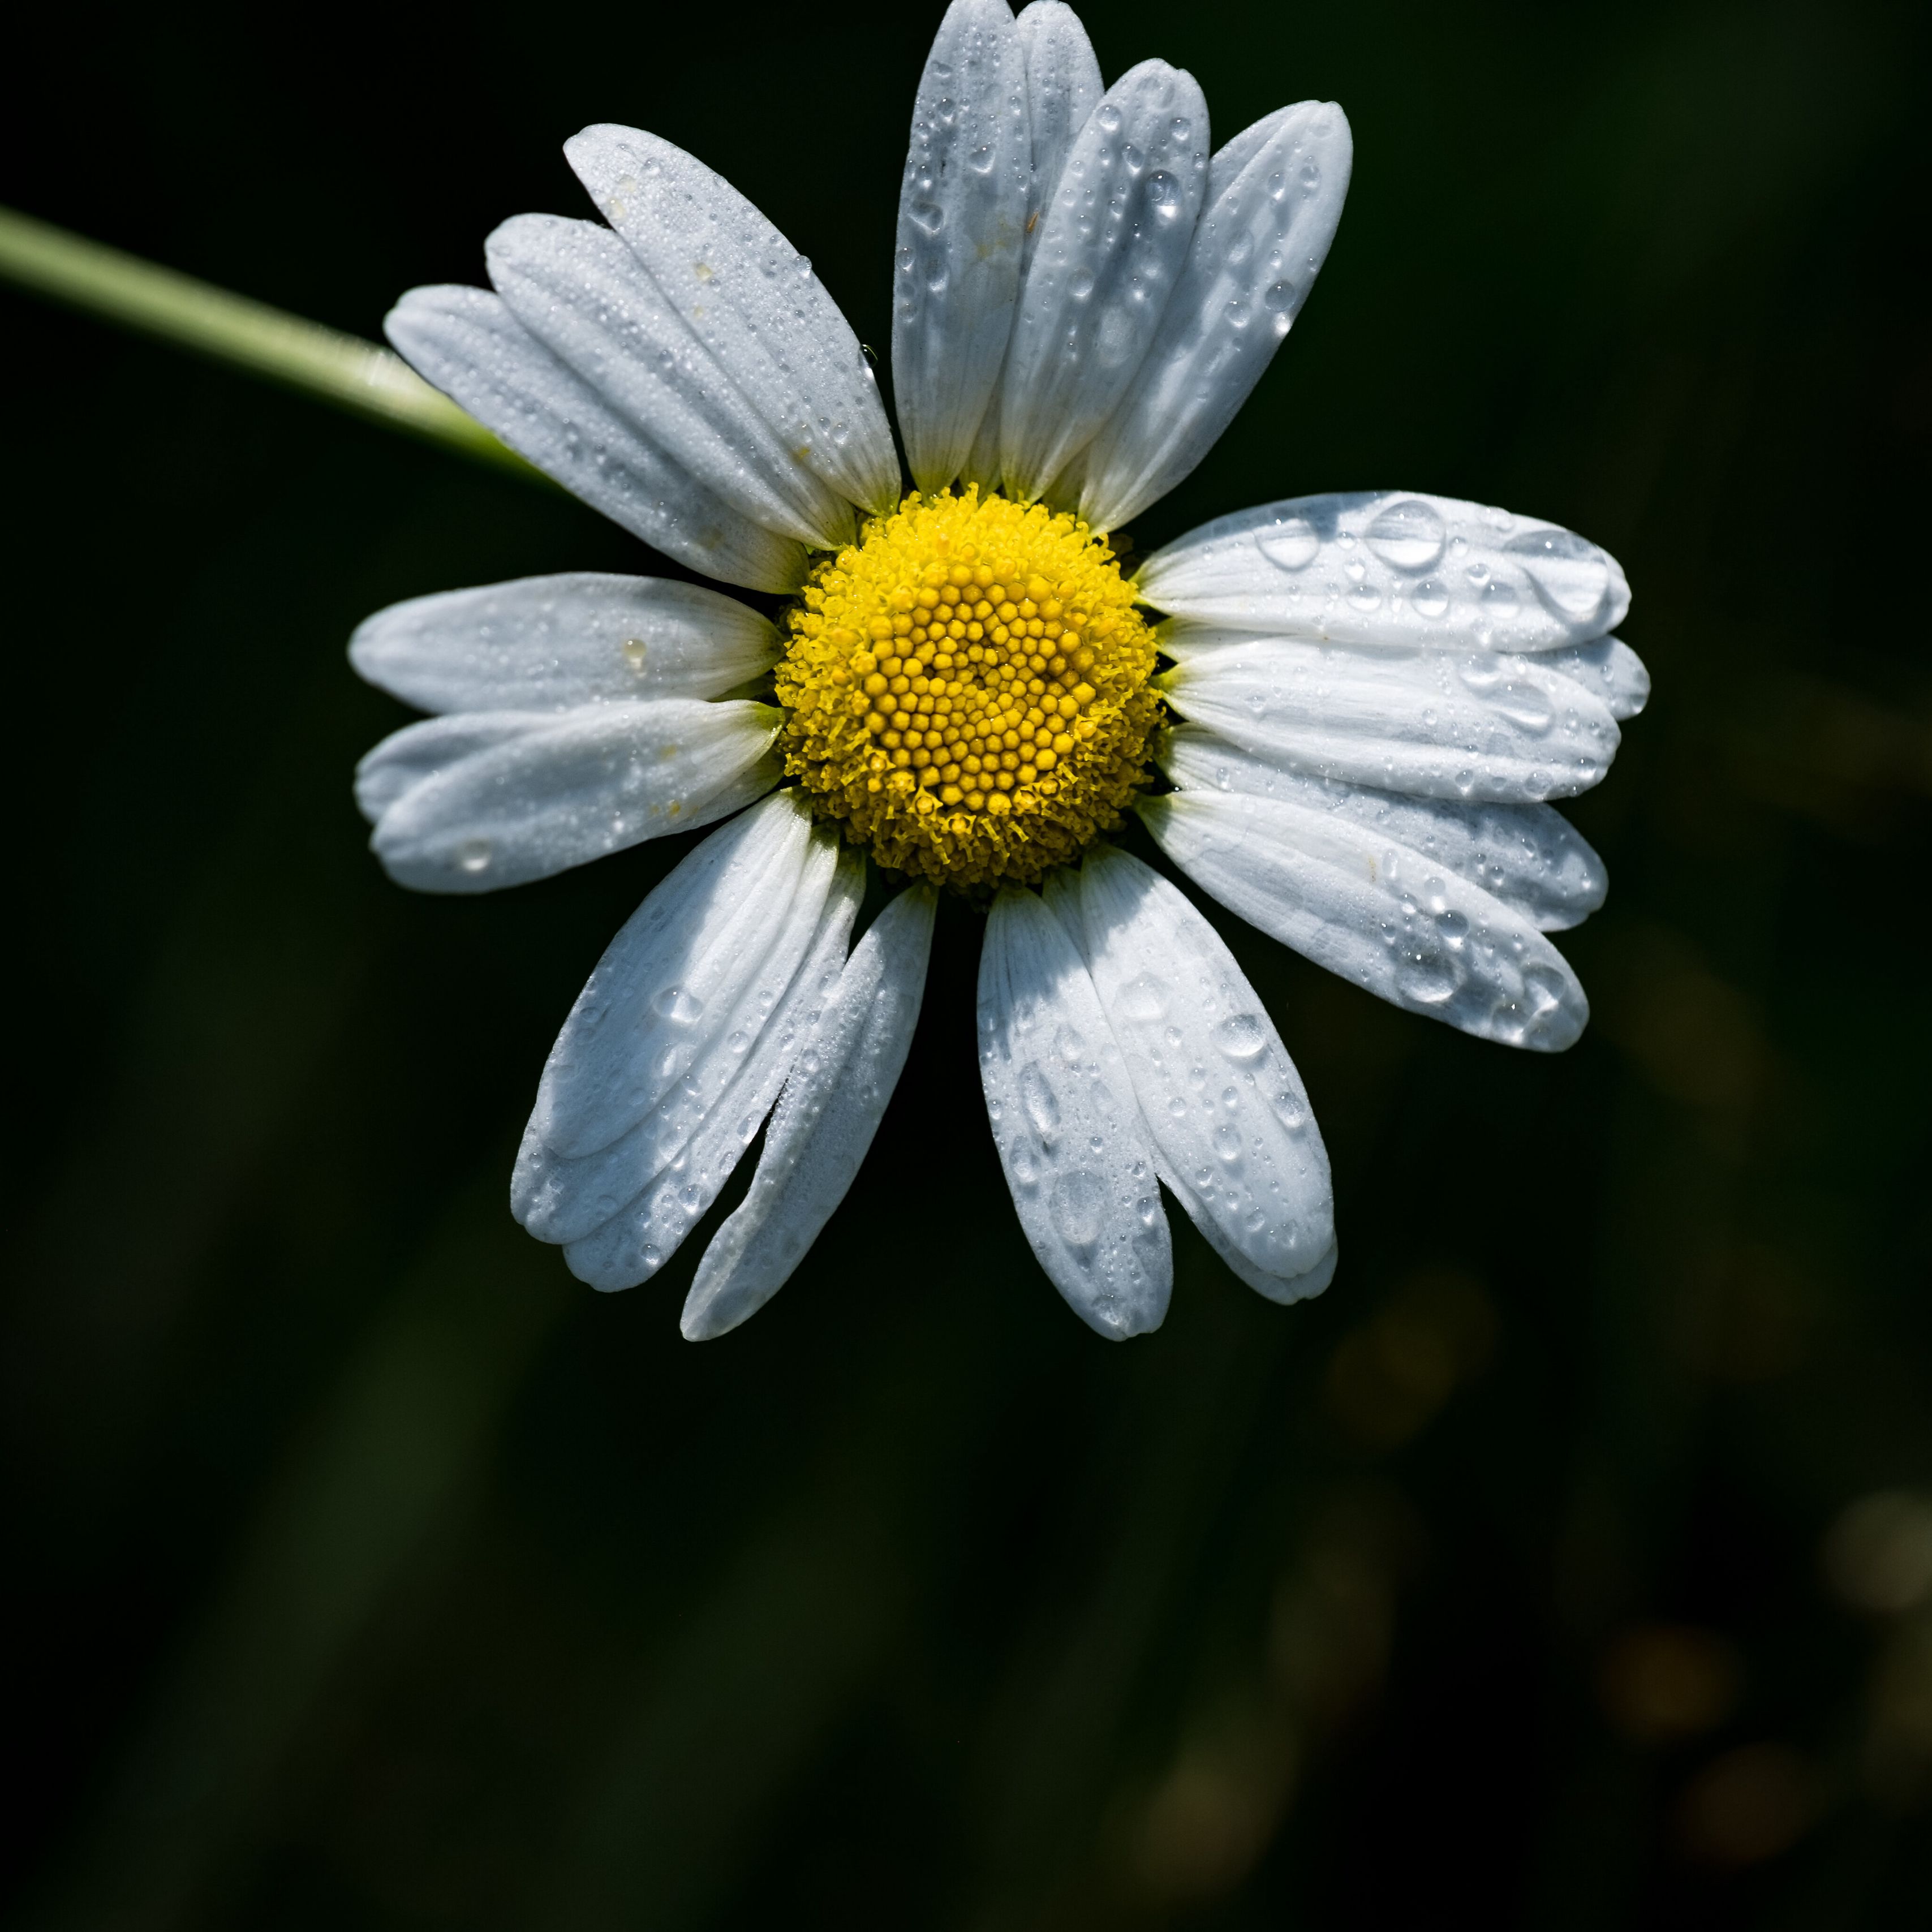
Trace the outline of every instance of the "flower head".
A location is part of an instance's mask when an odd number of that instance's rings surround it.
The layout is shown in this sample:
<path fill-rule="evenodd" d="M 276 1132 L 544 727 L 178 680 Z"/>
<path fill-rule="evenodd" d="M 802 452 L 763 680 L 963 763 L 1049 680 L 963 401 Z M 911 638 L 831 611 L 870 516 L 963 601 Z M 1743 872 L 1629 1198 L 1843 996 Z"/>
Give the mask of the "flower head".
<path fill-rule="evenodd" d="M 1020 1221 L 1046 1273 L 1090 1326 L 1120 1337 L 1159 1325 L 1172 1279 L 1163 1185 L 1241 1279 L 1282 1303 L 1320 1291 L 1336 1263 L 1330 1170 L 1304 1087 L 1274 1024 L 1214 930 L 1173 883 L 1106 838 L 1132 811 L 1169 862 L 1261 929 L 1392 1001 L 1510 1046 L 1565 1047 L 1587 1018 L 1582 988 L 1546 937 L 1601 902 L 1602 864 L 1548 802 L 1598 782 L 1647 688 L 1642 665 L 1611 634 L 1629 599 L 1613 560 L 1555 526 L 1420 493 L 1365 492 L 1286 501 L 1221 518 L 1126 571 L 1111 534 L 1194 470 L 1260 377 L 1306 300 L 1337 225 L 1352 159 L 1347 120 L 1330 103 L 1286 106 L 1213 149 L 1207 104 L 1190 75 L 1148 60 L 1106 88 L 1077 17 L 1058 1 L 952 0 L 916 92 L 894 262 L 892 369 L 906 477 L 866 356 L 809 266 L 747 200 L 692 157 L 638 130 L 591 127 L 566 148 L 603 222 L 520 216 L 488 238 L 490 289 L 418 289 L 389 317 L 391 340 L 428 379 L 584 500 L 694 572 L 788 599 L 778 626 L 724 593 L 655 578 L 575 574 L 425 597 L 370 618 L 351 646 L 362 674 L 435 716 L 379 745 L 357 778 L 378 855 L 406 884 L 470 892 L 542 877 L 660 834 L 716 824 L 620 931 L 570 1013 L 545 1070 L 512 1184 L 518 1217 L 594 1286 L 632 1286 L 663 1266 L 764 1129 L 750 1190 L 706 1250 L 682 1317 L 693 1338 L 735 1326 L 780 1287 L 855 1179 L 902 1069 L 921 999 L 939 890 L 985 910 L 978 1017 L 987 1112 Z M 901 890 L 853 946 L 868 866 Z"/>

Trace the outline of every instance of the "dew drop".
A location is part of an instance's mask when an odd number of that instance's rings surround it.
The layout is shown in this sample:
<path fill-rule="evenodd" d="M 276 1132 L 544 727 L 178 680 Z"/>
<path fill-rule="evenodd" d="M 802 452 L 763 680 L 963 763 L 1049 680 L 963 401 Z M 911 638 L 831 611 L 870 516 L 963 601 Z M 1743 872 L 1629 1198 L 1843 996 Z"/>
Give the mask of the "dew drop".
<path fill-rule="evenodd" d="M 1233 1015 L 1220 1022 L 1214 1029 L 1212 1036 L 1217 1049 L 1227 1058 L 1239 1064 L 1251 1060 L 1264 1051 L 1268 1043 L 1268 1031 L 1263 1020 L 1254 1013 Z"/>
<path fill-rule="evenodd" d="M 910 218 L 915 226 L 927 235 L 937 235 L 944 224 L 945 215 L 944 208 L 935 203 L 921 202 L 914 203 L 908 212 Z"/>
<path fill-rule="evenodd" d="M 1266 560 L 1283 571 L 1299 572 L 1312 562 L 1320 550 L 1320 541 L 1312 525 L 1306 519 L 1291 518 L 1257 533 L 1256 544 Z"/>
<path fill-rule="evenodd" d="M 1397 990 L 1404 999 L 1420 1006 L 1439 1006 L 1450 999 L 1456 990 L 1457 980 L 1448 961 L 1438 951 L 1404 950 L 1399 958 L 1395 976 Z"/>
<path fill-rule="evenodd" d="M 1540 598 L 1552 611 L 1570 622 L 1580 623 L 1598 616 L 1610 586 L 1608 561 L 1597 547 L 1572 532 L 1558 530 L 1527 532 L 1511 540 L 1504 548 L 1510 555 L 1520 560 Z"/>
<path fill-rule="evenodd" d="M 1243 1140 L 1240 1132 L 1232 1123 L 1223 1123 L 1215 1130 L 1214 1143 L 1216 1154 L 1225 1164 L 1232 1166 L 1240 1164 L 1243 1153 Z"/>
<path fill-rule="evenodd" d="M 1568 988 L 1561 976 L 1546 967 L 1532 967 L 1524 974 L 1524 986 L 1532 1004 L 1533 1022 L 1540 1022 L 1562 1006 Z"/>
<path fill-rule="evenodd" d="M 622 647 L 623 655 L 633 671 L 641 674 L 645 668 L 647 646 L 646 640 L 638 638 L 631 638 L 625 641 Z"/>
<path fill-rule="evenodd" d="M 1149 176 L 1146 186 L 1146 196 L 1157 218 L 1166 223 L 1178 220 L 1183 211 L 1183 194 L 1179 184 L 1172 175 L 1160 171 Z"/>
<path fill-rule="evenodd" d="M 1166 1016 L 1172 994 L 1166 982 L 1151 974 L 1144 974 L 1121 988 L 1118 1002 L 1120 1012 L 1129 1020 L 1149 1024 Z"/>
<path fill-rule="evenodd" d="M 1410 596 L 1411 604 L 1420 616 L 1432 620 L 1441 619 L 1449 608 L 1449 598 L 1442 585 L 1436 579 L 1427 578 L 1415 586 Z"/>
<path fill-rule="evenodd" d="M 1084 301 L 1090 296 L 1094 288 L 1095 278 L 1091 272 L 1083 268 L 1076 272 L 1070 278 L 1068 286 L 1070 295 L 1076 300 Z"/>
<path fill-rule="evenodd" d="M 1554 709 L 1544 694 L 1533 686 L 1508 683 L 1490 700 L 1494 709 L 1502 716 L 1523 730 L 1539 735 L 1549 729 L 1554 719 Z"/>
<path fill-rule="evenodd" d="M 1063 1025 L 1054 1036 L 1054 1048 L 1060 1058 L 1070 1065 L 1078 1064 L 1086 1052 L 1086 1043 L 1082 1036 L 1070 1025 Z"/>
<path fill-rule="evenodd" d="M 476 875 L 485 871 L 491 862 L 493 850 L 489 842 L 482 839 L 472 839 L 465 842 L 457 848 L 455 856 L 458 868 L 467 874 Z"/>
<path fill-rule="evenodd" d="M 1076 1248 L 1090 1246 L 1098 1238 L 1102 1223 L 1106 1203 L 1105 1191 L 1098 1177 L 1087 1170 L 1076 1169 L 1060 1175 L 1054 1182 L 1049 1198 L 1049 1214 L 1056 1231 L 1070 1246 Z"/>
<path fill-rule="evenodd" d="M 1429 503 L 1412 497 L 1386 506 L 1373 520 L 1365 534 L 1369 548 L 1385 563 L 1398 570 L 1420 572 L 1432 566 L 1441 557 L 1448 535 L 1442 518 Z"/>
<path fill-rule="evenodd" d="M 652 1010 L 662 1018 L 685 1026 L 693 1024 L 702 1013 L 704 1004 L 700 998 L 687 988 L 674 984 L 661 989 L 650 1001 Z"/>
<path fill-rule="evenodd" d="M 1018 1084 L 1022 1106 L 1042 1140 L 1051 1141 L 1060 1125 L 1060 1110 L 1057 1098 L 1037 1063 L 1030 1061 L 1021 1070 Z"/>

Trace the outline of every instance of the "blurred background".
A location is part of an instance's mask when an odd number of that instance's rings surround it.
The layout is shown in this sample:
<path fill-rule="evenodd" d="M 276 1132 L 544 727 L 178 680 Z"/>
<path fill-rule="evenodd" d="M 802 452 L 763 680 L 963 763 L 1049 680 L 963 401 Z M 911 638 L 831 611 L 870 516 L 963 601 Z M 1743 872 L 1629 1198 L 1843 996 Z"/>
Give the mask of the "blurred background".
<path fill-rule="evenodd" d="M 1514 1055 L 1377 1004 L 1208 906 L 1304 1072 L 1334 1164 L 1344 1261 L 1328 1294 L 1283 1311 L 1239 1286 L 1178 1214 L 1173 1312 L 1154 1339 L 1102 1345 L 1039 1274 L 1003 1195 L 973 1060 L 974 920 L 947 908 L 913 1057 L 860 1185 L 782 1295 L 745 1330 L 693 1348 L 676 1323 L 702 1238 L 646 1287 L 595 1296 L 508 1218 L 509 1162 L 551 1038 L 609 937 L 691 842 L 671 839 L 501 898 L 430 899 L 386 883 L 349 797 L 354 760 L 406 713 L 349 673 L 346 637 L 376 607 L 431 590 L 572 567 L 676 572 L 566 498 L 6 290 L 5 615 L 14 722 L 4 1379 L 8 1922 L 32 1928 L 1894 1928 L 1932 1917 L 1932 1059 L 1925 883 L 1932 788 L 1924 10 L 1850 1 L 1289 9 L 1272 0 L 1105 0 L 1086 16 L 1108 77 L 1156 52 L 1201 79 L 1221 139 L 1286 99 L 1338 98 L 1356 130 L 1354 186 L 1328 268 L 1283 354 L 1214 455 L 1132 532 L 1144 550 L 1223 510 L 1312 490 L 1402 486 L 1497 502 L 1582 530 L 1622 559 L 1656 698 L 1575 818 L 1610 864 L 1608 907 L 1563 941 L 1596 1016 L 1567 1056 Z M 888 344 L 890 238 L 913 87 L 939 7 L 627 6 L 234 15 L 192 4 L 43 11 L 0 80 L 0 202 L 364 337 L 410 284 L 481 279 L 484 234 L 517 210 L 587 213 L 558 148 L 593 120 L 648 126 L 730 175 L 812 259 L 868 343 Z"/>

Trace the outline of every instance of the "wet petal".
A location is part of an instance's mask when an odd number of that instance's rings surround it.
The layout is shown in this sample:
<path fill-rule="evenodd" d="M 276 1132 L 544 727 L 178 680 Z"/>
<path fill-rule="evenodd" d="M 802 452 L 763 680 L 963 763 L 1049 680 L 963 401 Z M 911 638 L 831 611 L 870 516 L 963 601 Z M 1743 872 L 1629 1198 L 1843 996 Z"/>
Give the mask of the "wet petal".
<path fill-rule="evenodd" d="M 1466 880 L 1334 814 L 1243 794 L 1177 791 L 1142 804 L 1142 819 L 1168 857 L 1206 891 L 1261 930 L 1378 996 L 1499 1043 L 1556 1052 L 1574 1043 L 1588 1018 L 1588 1000 L 1566 961 L 1526 919 Z"/>
<path fill-rule="evenodd" d="M 562 713 L 473 713 L 427 721 L 394 734 L 368 754 L 358 770 L 358 802 L 376 823 L 370 846 L 398 884 L 426 891 L 473 893 L 530 882 L 669 832 L 696 829 L 749 803 L 776 785 L 782 772 L 770 750 L 782 719 L 775 708 L 751 703 L 671 699 L 590 706 Z"/>
<path fill-rule="evenodd" d="M 1601 905 L 1607 890 L 1607 870 L 1595 851 L 1554 808 L 1546 804 L 1507 805 L 1407 796 L 1292 771 L 1196 725 L 1181 725 L 1169 733 L 1160 762 L 1174 784 L 1184 789 L 1244 792 L 1336 814 L 1476 884 L 1546 932 L 1574 927 Z"/>
<path fill-rule="evenodd" d="M 561 711 L 586 705 L 663 698 L 715 698 L 761 674 L 779 657 L 776 633 L 766 619 L 739 601 L 704 588 L 664 579 L 585 572 L 535 578 L 416 598 L 379 611 L 358 627 L 349 646 L 352 665 L 364 679 L 419 709 L 434 712 Z"/>
<path fill-rule="evenodd" d="M 815 932 L 836 866 L 836 843 L 830 831 L 814 832 L 794 794 L 781 792 L 714 832 L 656 887 L 611 943 L 568 1015 L 543 1072 L 532 1121 L 545 1143 L 559 1154 L 580 1157 L 608 1145 L 662 1106 L 677 1104 L 681 1083 L 714 1042 L 769 1016 L 791 982 Z"/>
<path fill-rule="evenodd" d="M 1031 170 L 1024 50 L 1005 0 L 953 0 L 941 24 L 916 94 L 910 142 L 901 192 L 896 248 L 892 357 L 896 400 L 908 465 L 920 490 L 944 488 L 964 465 L 1005 356 L 1019 284 Z"/>
<path fill-rule="evenodd" d="M 1553 525 L 1484 506 L 1427 494 L 1390 491 L 1350 493 L 1287 500 L 1215 519 L 1149 557 L 1139 577 L 1146 602 L 1169 614 L 1235 628 L 1342 643 L 1522 652 L 1591 642 L 1612 630 L 1628 610 L 1629 590 L 1620 566 L 1596 544 Z"/>
<path fill-rule="evenodd" d="M 808 563 L 803 546 L 749 519 L 700 482 L 655 439 L 625 418 L 527 332 L 496 295 L 477 289 L 445 286 L 410 290 L 384 321 L 387 338 L 411 365 L 518 452 L 594 508 L 667 555 L 719 580 L 772 592 L 794 591 L 802 583 Z"/>
<path fill-rule="evenodd" d="M 1636 653 L 1616 638 L 1606 638 L 1589 644 L 1564 647 L 1544 654 L 1540 660 L 1586 687 L 1606 706 L 1613 717 L 1621 721 L 1640 714 L 1648 704 L 1652 684 L 1648 670 Z"/>
<path fill-rule="evenodd" d="M 1208 183 L 1208 104 L 1193 77 L 1156 60 L 1140 64 L 1114 85 L 1076 137 L 1054 195 L 1040 218 L 1039 242 L 1025 275 L 1002 384 L 1000 448 L 1007 490 L 1025 500 L 1038 496 L 1092 437 L 1126 392 L 1156 335 L 1186 261 Z"/>
<path fill-rule="evenodd" d="M 802 462 L 848 500 L 880 512 L 899 499 L 900 466 L 876 382 L 849 324 L 808 263 L 750 201 L 697 159 L 652 134 L 602 124 L 585 129 L 565 145 L 566 156 L 594 201 L 694 334 Z"/>
<path fill-rule="evenodd" d="M 850 506 L 812 472 L 690 328 L 618 237 L 598 224 L 531 214 L 504 222 L 488 237 L 484 253 L 492 283 L 524 328 L 620 413 L 644 430 L 718 496 L 762 526 L 817 547 L 833 548 L 851 538 Z"/>
<path fill-rule="evenodd" d="M 1105 92 L 1097 61 L 1079 20 L 1063 0 L 1034 0 L 1018 17 L 1017 30 L 1025 58 L 1031 164 L 1022 267 L 1032 259 L 1040 236 L 1042 217 L 1058 186 L 1074 140 Z M 1000 443 L 1004 370 L 984 412 L 962 478 L 988 488 L 998 488 L 1000 480 Z"/>
<path fill-rule="evenodd" d="M 1034 0 L 1017 16 L 1017 33 L 1024 56 L 1031 162 L 1028 226 L 1024 257 L 1029 262 L 1040 242 L 1042 219 L 1054 194 L 1075 141 L 1105 92 L 1100 68 L 1085 32 L 1074 10 L 1061 0 Z"/>
<path fill-rule="evenodd" d="M 978 1018 L 982 1078 L 994 1136 L 1021 1224 L 1042 1266 L 1075 1312 L 1103 1336 L 1120 1340 L 1160 1326 L 1172 1291 L 1169 1233 L 1159 1198 L 1156 1158 L 1126 1071 L 1084 964 L 1060 922 L 1034 893 L 1008 887 L 996 898 L 988 920 L 979 971 Z"/>
<path fill-rule="evenodd" d="M 842 851 L 811 944 L 790 986 L 766 1018 L 714 1038 L 670 1100 L 605 1148 L 574 1159 L 556 1154 L 532 1123 L 519 1154 L 511 1189 L 513 1213 L 533 1236 L 567 1246 L 567 1262 L 580 1278 L 603 1290 L 630 1287 L 656 1271 L 707 1211 L 772 1107 L 806 1036 L 838 980 L 865 883 L 865 861 L 850 848 Z"/>
<path fill-rule="evenodd" d="M 1123 1056 L 1166 1179 L 1217 1247 L 1239 1252 L 1278 1301 L 1302 1298 L 1298 1282 L 1327 1256 L 1335 1240 L 1330 1165 L 1302 1082 L 1269 1016 L 1218 934 L 1178 890 L 1139 861 L 1101 843 L 1090 848 L 1077 876 L 1064 870 L 1049 880 L 1046 898 L 1077 941 Z"/>
<path fill-rule="evenodd" d="M 682 1312 L 682 1330 L 688 1340 L 711 1339 L 747 1320 L 782 1287 L 849 1190 L 871 1146 L 902 1069 L 917 1020 L 926 976 L 936 898 L 930 886 L 916 886 L 890 902 L 860 942 L 798 1058 L 776 1107 L 754 1179 L 742 1203 L 724 1223 L 704 1257 Z"/>
<path fill-rule="evenodd" d="M 1161 649 L 1180 660 L 1160 682 L 1179 714 L 1288 769 L 1425 796 L 1516 802 L 1577 794 L 1600 782 L 1614 757 L 1620 734 L 1607 708 L 1586 688 L 1532 658 L 1480 652 L 1373 650 L 1268 638 L 1220 640 L 1216 634 L 1163 630 Z"/>
<path fill-rule="evenodd" d="M 1352 136 L 1346 117 L 1334 103 L 1309 102 L 1278 111 L 1215 156 L 1208 194 L 1181 279 L 1130 389 L 1085 452 L 1079 511 L 1096 529 L 1117 529 L 1184 479 L 1214 446 L 1266 370 L 1311 291 L 1339 224 L 1352 165 Z"/>

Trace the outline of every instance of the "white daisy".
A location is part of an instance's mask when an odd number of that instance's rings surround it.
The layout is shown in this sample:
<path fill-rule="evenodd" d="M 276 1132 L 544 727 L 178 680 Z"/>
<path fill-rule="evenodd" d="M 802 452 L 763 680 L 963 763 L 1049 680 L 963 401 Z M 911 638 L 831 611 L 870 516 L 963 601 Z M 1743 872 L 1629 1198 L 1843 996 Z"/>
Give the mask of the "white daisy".
<path fill-rule="evenodd" d="M 1106 89 L 1082 27 L 1059 1 L 953 0 L 920 83 L 899 208 L 892 358 L 910 494 L 865 353 L 804 258 L 720 176 L 649 133 L 593 126 L 565 151 L 607 224 L 532 214 L 507 221 L 486 244 L 491 289 L 416 289 L 388 318 L 389 338 L 417 369 L 533 463 L 650 544 L 716 580 L 788 598 L 779 625 L 722 593 L 651 578 L 572 574 L 419 598 L 370 619 L 351 646 L 362 676 L 434 716 L 379 745 L 358 774 L 375 851 L 398 880 L 426 890 L 476 892 L 542 877 L 658 835 L 720 821 L 620 932 L 569 1015 L 545 1070 L 512 1185 L 515 1214 L 596 1288 L 632 1286 L 664 1265 L 771 1117 L 750 1190 L 704 1253 L 682 1318 L 693 1339 L 734 1327 L 781 1286 L 854 1180 L 893 1089 L 918 1016 L 939 889 L 986 906 L 978 1016 L 987 1110 L 1022 1226 L 1048 1276 L 1085 1321 L 1114 1338 L 1158 1326 L 1172 1285 L 1163 1182 L 1238 1275 L 1283 1304 L 1324 1287 L 1336 1256 L 1328 1162 L 1300 1081 L 1274 1025 L 1217 934 L 1173 884 L 1102 839 L 1132 809 L 1176 868 L 1264 932 L 1395 1003 L 1508 1045 L 1558 1050 L 1586 1024 L 1583 991 L 1544 933 L 1576 923 L 1604 898 L 1603 865 L 1549 803 L 1600 780 L 1648 680 L 1612 631 L 1628 605 L 1622 573 L 1598 548 L 1537 520 L 1416 493 L 1361 493 L 1276 502 L 1208 524 L 1125 574 L 1107 538 L 1196 466 L 1262 373 L 1307 296 L 1336 230 L 1352 164 L 1347 120 L 1331 103 L 1286 106 L 1210 152 L 1207 104 L 1190 75 L 1149 60 Z M 868 857 L 904 888 L 851 947 Z"/>

